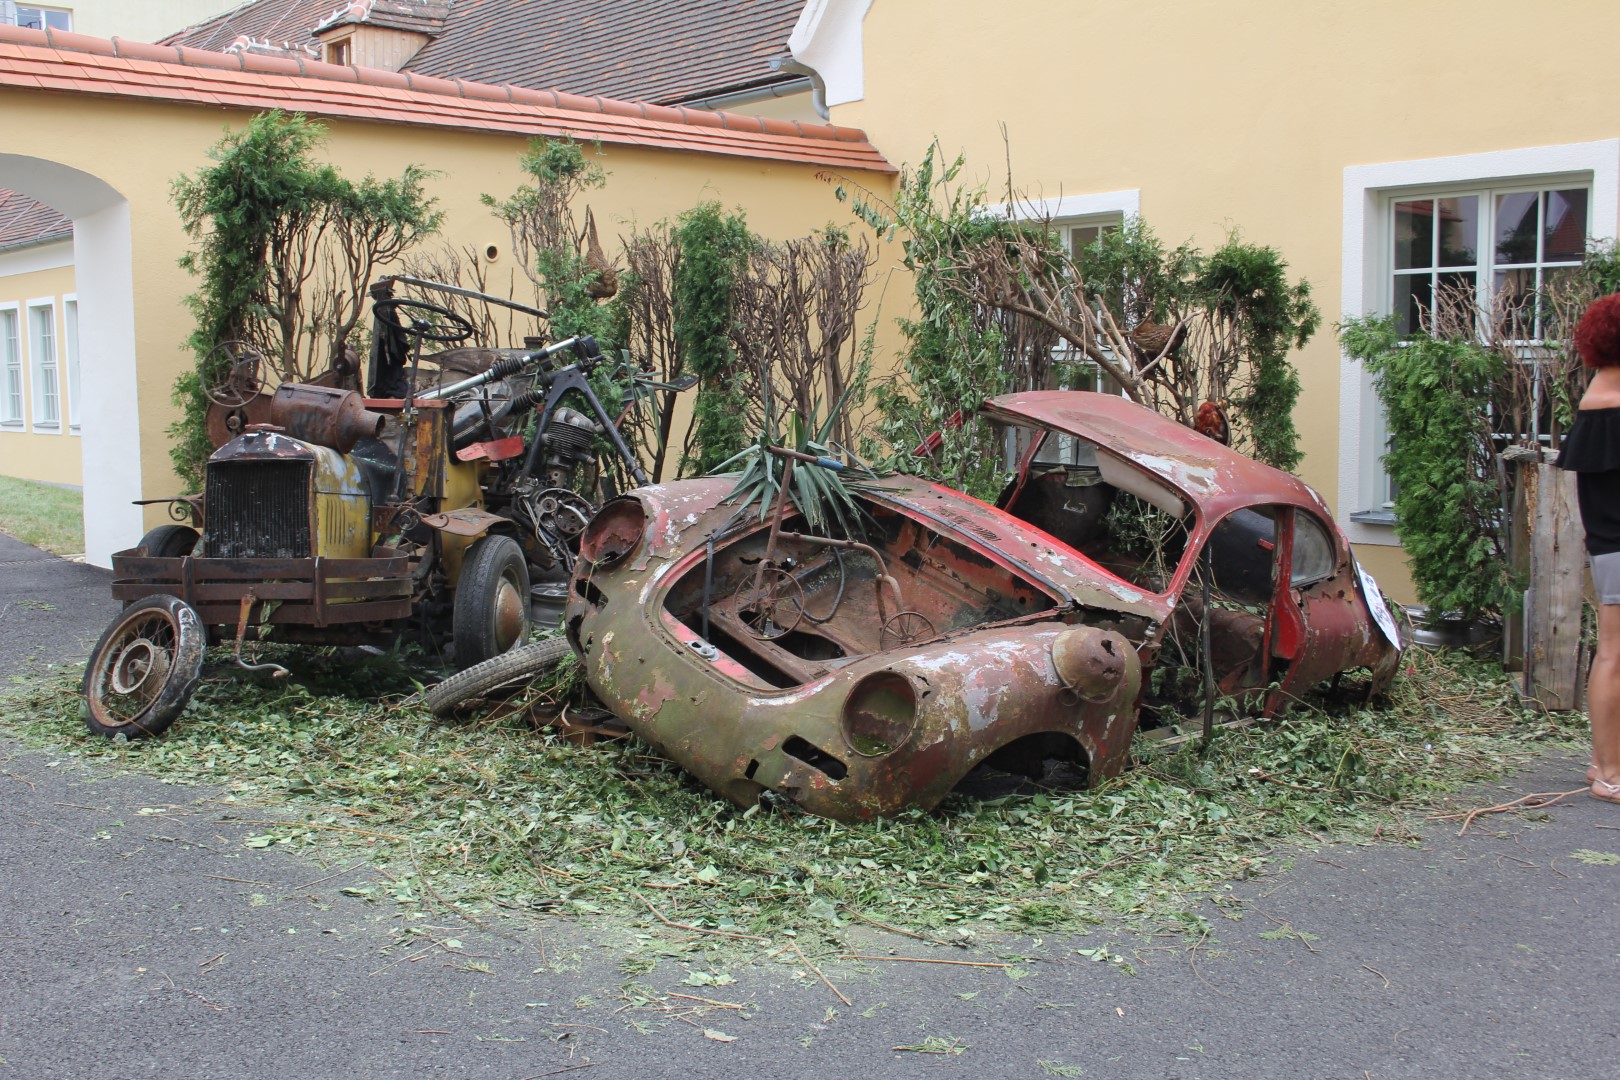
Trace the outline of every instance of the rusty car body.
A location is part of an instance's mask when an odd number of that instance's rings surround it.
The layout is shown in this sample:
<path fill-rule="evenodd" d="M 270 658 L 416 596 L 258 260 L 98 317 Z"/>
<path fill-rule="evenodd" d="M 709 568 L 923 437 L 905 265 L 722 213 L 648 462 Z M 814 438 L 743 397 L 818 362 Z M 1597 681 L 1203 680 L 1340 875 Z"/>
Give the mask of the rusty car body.
<path fill-rule="evenodd" d="M 564 622 L 593 692 L 643 739 L 728 799 L 747 806 L 771 790 L 820 815 L 850 820 L 934 806 L 979 765 L 1039 779 L 1061 766 L 1093 783 L 1125 768 L 1156 668 L 1203 670 L 1209 686 L 1253 712 L 1273 712 L 1311 686 L 1348 669 L 1368 668 L 1370 690 L 1387 686 L 1399 659 L 1398 635 L 1380 628 L 1381 601 L 1319 497 L 1303 483 L 1120 397 L 1057 390 L 997 397 L 983 408 L 1018 454 L 1018 469 L 995 507 L 921 478 L 897 476 L 853 488 L 870 524 L 860 539 L 811 537 L 796 511 L 775 527 L 726 503 L 732 479 L 704 478 L 641 488 L 605 505 L 585 531 Z"/>

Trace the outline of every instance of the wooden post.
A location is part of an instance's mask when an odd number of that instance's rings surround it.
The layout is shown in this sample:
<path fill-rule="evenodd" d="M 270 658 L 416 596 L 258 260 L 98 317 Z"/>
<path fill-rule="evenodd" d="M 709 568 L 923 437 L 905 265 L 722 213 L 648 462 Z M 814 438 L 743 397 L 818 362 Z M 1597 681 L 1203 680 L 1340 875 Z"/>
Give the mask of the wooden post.
<path fill-rule="evenodd" d="M 1512 479 L 1507 515 L 1509 534 L 1507 547 L 1512 571 L 1529 581 L 1531 566 L 1531 520 L 1534 512 L 1535 496 L 1533 488 L 1538 475 L 1535 460 L 1504 460 L 1503 464 L 1507 474 Z M 1512 672 L 1522 671 L 1524 663 L 1524 643 L 1529 602 L 1527 597 L 1524 610 L 1504 613 L 1503 640 L 1503 669 Z"/>
<path fill-rule="evenodd" d="M 1523 694 L 1552 712 L 1581 708 L 1580 644 L 1585 562 L 1584 536 L 1576 500 L 1574 475 L 1547 464 L 1531 466 L 1538 472 L 1531 549 L 1531 582 L 1527 604 Z"/>

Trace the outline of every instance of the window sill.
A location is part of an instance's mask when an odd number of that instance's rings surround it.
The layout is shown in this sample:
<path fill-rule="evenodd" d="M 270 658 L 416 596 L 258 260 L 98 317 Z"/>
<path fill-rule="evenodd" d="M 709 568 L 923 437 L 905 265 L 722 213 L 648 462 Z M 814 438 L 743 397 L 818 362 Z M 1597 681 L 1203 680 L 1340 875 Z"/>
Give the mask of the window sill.
<path fill-rule="evenodd" d="M 0 430 L 4 430 L 21 432 L 26 431 L 26 426 L 24 422 L 20 421 L 0 421 Z"/>
<path fill-rule="evenodd" d="M 1399 521 L 1393 511 L 1381 509 L 1357 511 L 1350 514 L 1349 520 L 1357 524 L 1394 527 Z"/>
<path fill-rule="evenodd" d="M 42 433 L 56 433 L 60 431 L 60 425 L 57 423 L 36 421 L 33 426 L 34 431 Z"/>

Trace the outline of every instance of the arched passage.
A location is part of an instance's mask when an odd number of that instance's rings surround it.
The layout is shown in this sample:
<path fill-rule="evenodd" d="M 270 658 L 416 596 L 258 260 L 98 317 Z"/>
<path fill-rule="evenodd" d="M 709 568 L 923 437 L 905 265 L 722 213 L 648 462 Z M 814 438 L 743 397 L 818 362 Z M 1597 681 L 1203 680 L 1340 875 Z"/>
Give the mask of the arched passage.
<path fill-rule="evenodd" d="M 55 161 L 0 152 L 0 184 L 45 204 L 72 219 L 82 381 L 80 450 L 83 460 L 86 559 L 94 565 L 109 566 L 111 553 L 129 545 L 142 533 L 143 514 L 131 501 L 142 497 L 132 246 L 129 203 L 121 193 L 99 177 Z"/>

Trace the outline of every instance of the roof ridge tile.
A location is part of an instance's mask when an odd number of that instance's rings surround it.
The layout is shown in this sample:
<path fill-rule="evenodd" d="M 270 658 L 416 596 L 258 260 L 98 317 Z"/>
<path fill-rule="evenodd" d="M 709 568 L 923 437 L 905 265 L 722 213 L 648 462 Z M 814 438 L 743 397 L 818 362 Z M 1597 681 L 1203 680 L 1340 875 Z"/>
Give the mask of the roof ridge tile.
<path fill-rule="evenodd" d="M 115 36 L 110 39 L 114 49 L 114 55 L 121 58 L 147 60 L 153 62 L 184 63 L 180 46 L 161 46 Z"/>
<path fill-rule="evenodd" d="M 79 51 L 100 55 L 111 56 L 115 55 L 115 48 L 112 41 L 84 34 L 46 28 L 46 39 L 52 48 Z"/>

